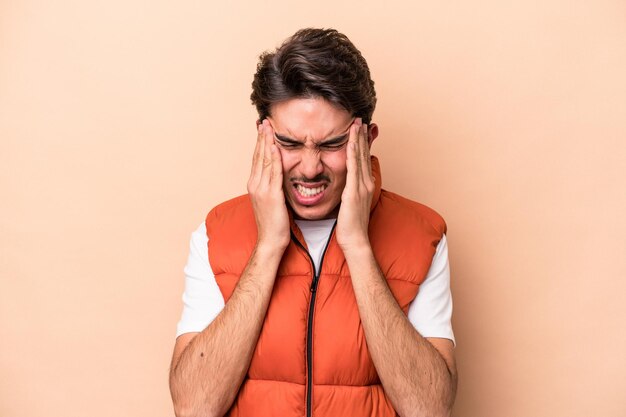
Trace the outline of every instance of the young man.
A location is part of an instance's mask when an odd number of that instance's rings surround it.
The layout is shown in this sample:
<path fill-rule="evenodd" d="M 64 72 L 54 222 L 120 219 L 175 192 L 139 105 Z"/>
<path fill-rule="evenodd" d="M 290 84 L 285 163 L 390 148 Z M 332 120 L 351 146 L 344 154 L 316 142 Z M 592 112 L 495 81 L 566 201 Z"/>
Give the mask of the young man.
<path fill-rule="evenodd" d="M 170 385 L 176 416 L 338 416 L 342 415 L 403 416 L 449 416 L 456 390 L 454 338 L 450 324 L 451 304 L 444 220 L 430 208 L 382 189 L 379 162 L 368 152 L 379 131 L 371 120 L 376 101 L 374 86 L 365 60 L 346 36 L 334 30 L 306 29 L 298 31 L 274 52 L 261 54 L 251 97 L 259 113 L 257 140 L 246 194 L 216 206 L 192 237 L 190 258 L 186 270 L 185 308 L 179 325 L 170 374 Z"/>

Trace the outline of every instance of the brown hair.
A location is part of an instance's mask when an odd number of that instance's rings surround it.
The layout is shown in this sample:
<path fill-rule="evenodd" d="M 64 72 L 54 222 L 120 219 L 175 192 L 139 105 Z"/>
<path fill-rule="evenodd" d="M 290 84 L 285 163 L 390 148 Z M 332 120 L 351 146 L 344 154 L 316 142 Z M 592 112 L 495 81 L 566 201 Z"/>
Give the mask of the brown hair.
<path fill-rule="evenodd" d="M 345 35 L 333 29 L 324 29 L 306 28 L 298 31 L 273 52 L 261 53 L 252 85 L 253 89 L 251 99 L 258 112 L 260 121 L 270 116 L 271 106 L 276 103 L 295 98 L 321 97 L 345 109 L 355 117 L 361 117 L 364 123 L 370 123 L 376 104 L 376 94 L 367 64 L 360 52 Z"/>

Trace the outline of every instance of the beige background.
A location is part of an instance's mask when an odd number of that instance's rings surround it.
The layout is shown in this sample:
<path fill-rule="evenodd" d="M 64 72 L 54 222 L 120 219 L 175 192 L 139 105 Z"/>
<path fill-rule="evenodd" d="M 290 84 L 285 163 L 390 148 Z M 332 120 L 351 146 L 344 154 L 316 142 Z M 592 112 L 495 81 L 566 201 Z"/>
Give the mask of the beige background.
<path fill-rule="evenodd" d="M 303 26 L 335 27 L 349 35 L 369 61 L 380 100 L 374 117 L 382 132 L 373 149 L 381 159 L 384 186 L 435 208 L 448 222 L 460 380 L 455 417 L 626 416 L 625 296 L 626 292 L 626 4 L 622 1 L 575 1 L 371 2 L 221 2 L 107 1 L 0 1 L 0 416 L 173 416 L 166 379 L 180 309 L 189 236 L 214 204 L 244 191 L 255 134 L 255 112 L 248 99 L 257 56 Z"/>

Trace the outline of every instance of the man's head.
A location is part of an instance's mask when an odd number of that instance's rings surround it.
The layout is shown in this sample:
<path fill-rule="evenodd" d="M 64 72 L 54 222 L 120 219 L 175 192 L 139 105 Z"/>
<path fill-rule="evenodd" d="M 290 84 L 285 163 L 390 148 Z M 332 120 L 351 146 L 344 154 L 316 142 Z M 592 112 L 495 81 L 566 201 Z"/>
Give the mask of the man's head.
<path fill-rule="evenodd" d="M 369 135 L 370 145 L 378 133 L 377 126 L 370 123 L 376 104 L 376 95 L 367 64 L 361 54 L 346 36 L 332 29 L 302 29 L 286 40 L 276 51 L 263 53 L 260 58 L 254 78 L 251 99 L 259 114 L 259 122 L 268 119 L 276 134 L 276 143 L 282 156 L 285 198 L 297 216 L 306 219 L 318 219 L 336 217 L 346 179 L 346 147 L 348 130 L 355 118 L 361 118 L 364 124 L 370 124 Z"/>
<path fill-rule="evenodd" d="M 271 115 L 272 105 L 293 98 L 321 97 L 336 105 L 345 109 L 355 117 L 360 117 L 366 125 L 370 123 L 376 104 L 376 94 L 367 63 L 359 51 L 346 36 L 333 29 L 319 29 L 307 28 L 298 31 L 273 52 L 266 52 L 261 55 L 252 85 L 253 89 L 251 100 L 256 107 L 261 121 Z"/>

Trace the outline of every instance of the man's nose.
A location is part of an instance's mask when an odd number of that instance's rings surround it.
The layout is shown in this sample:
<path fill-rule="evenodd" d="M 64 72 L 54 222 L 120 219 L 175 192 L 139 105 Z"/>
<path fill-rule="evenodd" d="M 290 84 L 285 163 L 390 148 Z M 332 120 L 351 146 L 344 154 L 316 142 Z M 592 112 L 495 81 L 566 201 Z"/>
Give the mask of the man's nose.
<path fill-rule="evenodd" d="M 324 169 L 321 160 L 321 155 L 319 151 L 311 149 L 304 149 L 302 153 L 300 164 L 300 168 L 301 174 L 307 178 L 312 179 L 322 173 Z"/>

